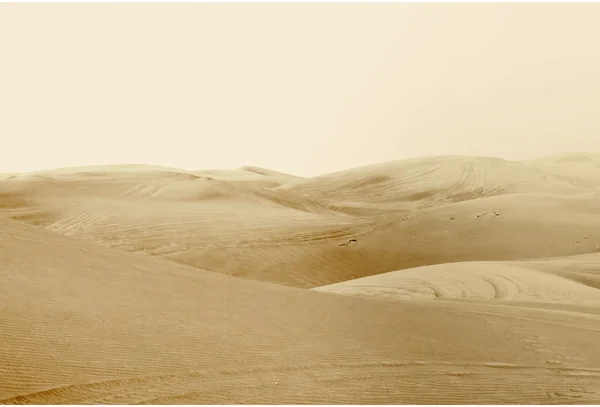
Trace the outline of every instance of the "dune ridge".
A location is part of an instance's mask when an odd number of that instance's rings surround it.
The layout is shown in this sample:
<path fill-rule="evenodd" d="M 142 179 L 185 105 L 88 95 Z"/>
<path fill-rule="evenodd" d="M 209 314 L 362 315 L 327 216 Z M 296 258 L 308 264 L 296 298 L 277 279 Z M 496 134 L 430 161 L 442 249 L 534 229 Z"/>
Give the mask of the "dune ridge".
<path fill-rule="evenodd" d="M 488 157 L 438 156 L 388 162 L 307 178 L 251 166 L 230 170 L 189 170 L 143 165 L 79 167 L 0 176 L 0 404 L 186 404 L 201 403 L 304 404 L 318 403 L 371 404 L 463 404 L 581 404 L 600 403 L 600 175 L 600 154 L 570 153 L 520 162 Z"/>
<path fill-rule="evenodd" d="M 419 267 L 386 273 L 315 288 L 318 291 L 369 297 L 373 296 L 391 299 L 411 299 L 415 298 L 428 299 L 479 299 L 509 301 L 529 301 L 541 303 L 560 303 L 589 306 L 597 309 L 600 305 L 600 252 L 596 255 L 570 256 L 567 263 L 560 259 L 502 262 L 461 262 Z"/>
<path fill-rule="evenodd" d="M 600 243 L 600 181 L 590 186 L 569 182 L 567 175 L 548 174 L 537 168 L 536 162 L 523 163 L 483 157 L 442 156 L 385 163 L 307 179 L 300 179 L 261 169 L 194 172 L 161 171 L 132 173 L 115 167 L 101 175 L 85 176 L 88 172 L 44 171 L 49 180 L 28 179 L 7 181 L 3 212 L 12 218 L 70 235 L 84 237 L 106 246 L 165 257 L 185 264 L 233 275 L 305 288 L 310 288 L 401 269 L 459 261 L 498 261 L 591 253 Z M 560 164 L 566 174 L 574 170 L 568 164 Z"/>

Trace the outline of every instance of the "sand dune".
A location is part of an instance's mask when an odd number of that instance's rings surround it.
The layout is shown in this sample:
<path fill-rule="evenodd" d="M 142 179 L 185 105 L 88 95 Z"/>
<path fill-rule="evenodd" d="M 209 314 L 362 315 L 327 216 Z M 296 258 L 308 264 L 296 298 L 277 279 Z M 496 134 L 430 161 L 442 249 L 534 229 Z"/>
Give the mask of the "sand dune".
<path fill-rule="evenodd" d="M 600 399 L 597 343 L 600 338 L 600 316 L 582 313 L 565 315 L 546 310 L 524 309 L 515 314 L 509 310 L 451 306 L 439 307 L 427 301 L 392 303 L 313 292 L 225 276 L 145 256 L 137 256 L 7 220 L 0 220 L 2 272 L 1 297 L 0 401 L 6 403 L 441 403 L 594 402 Z"/>
<path fill-rule="evenodd" d="M 314 290 L 367 297 L 376 297 L 396 299 L 479 299 L 522 302 L 527 301 L 543 303 L 563 303 L 600 308 L 600 253 L 592 256 L 574 256 L 569 259 L 568 268 L 561 260 L 550 259 L 545 262 L 534 261 L 508 262 L 463 262 L 420 267 L 376 275 L 317 288 Z"/>
<path fill-rule="evenodd" d="M 559 154 L 534 160 L 526 161 L 523 163 L 546 173 L 568 178 L 573 183 L 579 186 L 586 187 L 598 187 L 600 180 L 600 154 L 580 153 L 570 153 L 566 154 Z"/>
<path fill-rule="evenodd" d="M 305 288 L 320 286 L 396 270 L 434 264 L 462 261 L 510 260 L 592 253 L 600 243 L 600 188 L 574 185 L 563 175 L 549 175 L 528 165 L 496 159 L 472 157 L 435 157 L 382 164 L 311 179 L 290 181 L 290 176 L 261 169 L 186 173 L 152 167 L 132 173 L 129 167 L 115 167 L 102 171 L 46 171 L 43 179 L 33 178 L 14 179 L 4 183 L 1 211 L 12 218 L 65 234 L 83 237 L 106 246 L 165 257 L 186 264 L 227 274 Z M 374 177 L 382 178 L 375 185 L 368 184 Z"/>
<path fill-rule="evenodd" d="M 429 157 L 379 164 L 306 179 L 253 166 L 227 170 L 190 171 L 142 165 L 71 168 L 0 176 L 0 390 L 0 403 L 414 403 L 598 403 L 600 394 L 600 178 L 596 174 L 600 159 L 593 154 L 570 154 L 520 162 L 483 157 Z"/>
<path fill-rule="evenodd" d="M 561 174 L 547 173 L 531 165 L 487 157 L 435 156 L 390 162 L 362 167 L 285 184 L 279 188 L 335 201 L 386 203 L 393 206 L 399 203 L 411 202 L 420 207 L 427 207 L 450 202 L 455 202 L 510 193 L 554 193 L 565 194 L 581 192 L 581 187 L 573 183 L 571 179 Z"/>

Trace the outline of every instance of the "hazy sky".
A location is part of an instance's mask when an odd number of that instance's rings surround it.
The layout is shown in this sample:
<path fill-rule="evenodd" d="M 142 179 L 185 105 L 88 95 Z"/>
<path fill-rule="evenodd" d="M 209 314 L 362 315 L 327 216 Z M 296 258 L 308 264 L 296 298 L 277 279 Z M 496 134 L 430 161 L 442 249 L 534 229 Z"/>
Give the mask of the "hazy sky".
<path fill-rule="evenodd" d="M 530 158 L 560 152 L 600 150 L 600 4 L 404 4 L 0 4 L 0 172 L 26 171 L 76 165 L 145 163 L 191 169 L 227 169 L 249 164 L 301 175 L 313 175 L 370 163 L 433 154 L 459 154 L 497 156 L 512 159 Z"/>

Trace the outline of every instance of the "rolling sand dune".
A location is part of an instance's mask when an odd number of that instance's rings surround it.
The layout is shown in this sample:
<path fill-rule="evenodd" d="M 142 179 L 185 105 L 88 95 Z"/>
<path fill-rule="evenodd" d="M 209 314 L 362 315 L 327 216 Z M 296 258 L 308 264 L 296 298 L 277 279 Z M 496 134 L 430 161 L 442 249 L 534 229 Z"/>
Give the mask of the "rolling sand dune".
<path fill-rule="evenodd" d="M 480 299 L 510 301 L 529 301 L 543 303 L 565 303 L 600 308 L 600 254 L 593 256 L 572 256 L 567 268 L 563 262 L 550 260 L 545 263 L 535 261 L 509 262 L 472 262 L 443 264 L 413 268 L 352 280 L 317 288 L 318 291 L 369 297 L 377 297 L 397 299 Z"/>
<path fill-rule="evenodd" d="M 441 156 L 384 163 L 306 179 L 256 167 L 222 170 L 189 171 L 147 165 L 73 168 L 0 176 L 0 403 L 176 403 L 536 403 L 599 403 L 600 395 L 600 157 L 576 153 L 518 162 L 482 157 Z"/>
<path fill-rule="evenodd" d="M 525 164 L 547 173 L 566 177 L 572 181 L 575 185 L 586 187 L 597 187 L 600 182 L 600 154 L 578 153 L 568 153 L 566 154 L 560 154 L 524 162 Z"/>
<path fill-rule="evenodd" d="M 600 398 L 597 343 L 600 339 L 600 316 L 580 313 L 561 314 L 538 309 L 505 310 L 474 306 L 440 306 L 426 301 L 392 303 L 307 291 L 226 276 L 143 256 L 137 256 L 1 219 L 2 299 L 0 366 L 0 399 L 2 403 L 468 403 L 548 403 L 597 402 Z"/>
<path fill-rule="evenodd" d="M 399 203 L 412 202 L 418 207 L 426 207 L 478 198 L 511 193 L 555 193 L 566 194 L 579 192 L 581 188 L 573 183 L 571 179 L 560 174 L 542 172 L 534 165 L 506 161 L 498 158 L 451 156 L 436 156 L 397 161 L 368 166 L 293 182 L 283 185 L 279 189 L 292 190 L 304 194 L 334 201 L 385 203 L 393 207 Z M 600 186 L 600 182 L 595 185 Z"/>
<path fill-rule="evenodd" d="M 600 243 L 600 183 L 586 186 L 577 185 L 562 173 L 548 174 L 532 165 L 489 158 L 467 157 L 435 157 L 387 163 L 309 179 L 300 179 L 261 169 L 188 173 L 151 167 L 132 173 L 131 168 L 119 169 L 45 172 L 42 180 L 39 174 L 6 181 L 2 211 L 12 218 L 65 234 L 84 237 L 106 246 L 165 257 L 186 264 L 227 274 L 305 288 L 320 286 L 396 270 L 434 264 L 464 261 L 510 260 L 592 253 Z M 567 163 L 563 172 L 574 171 Z"/>

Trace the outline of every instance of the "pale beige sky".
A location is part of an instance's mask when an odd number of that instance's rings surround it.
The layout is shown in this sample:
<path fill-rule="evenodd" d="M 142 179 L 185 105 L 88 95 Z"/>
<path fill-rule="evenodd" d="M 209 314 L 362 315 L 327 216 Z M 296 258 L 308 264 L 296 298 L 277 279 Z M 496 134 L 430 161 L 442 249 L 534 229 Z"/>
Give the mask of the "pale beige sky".
<path fill-rule="evenodd" d="M 145 163 L 191 169 L 232 168 L 244 165 L 260 166 L 301 175 L 313 175 L 376 162 L 433 154 L 468 154 L 520 159 L 573 151 L 600 151 L 600 4 L 402 4 L 0 4 L 0 172 L 18 172 L 77 165 Z"/>

